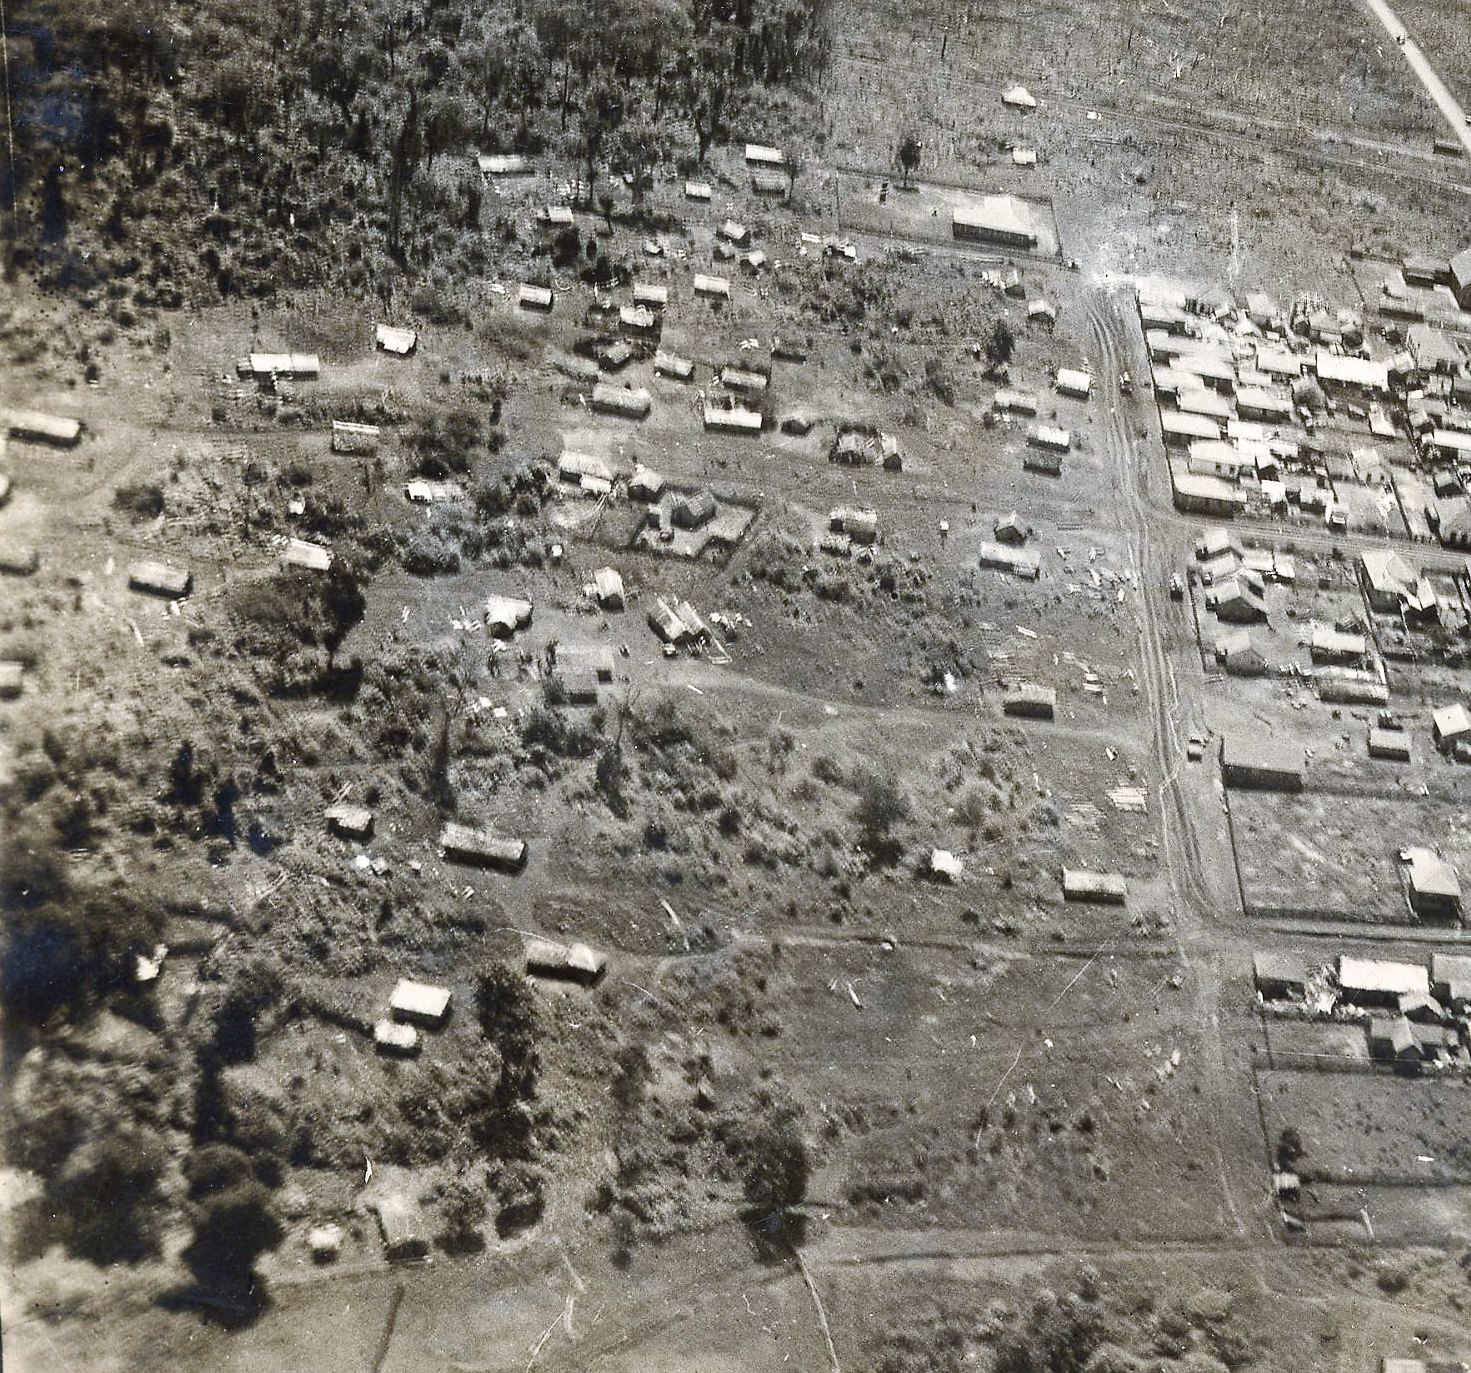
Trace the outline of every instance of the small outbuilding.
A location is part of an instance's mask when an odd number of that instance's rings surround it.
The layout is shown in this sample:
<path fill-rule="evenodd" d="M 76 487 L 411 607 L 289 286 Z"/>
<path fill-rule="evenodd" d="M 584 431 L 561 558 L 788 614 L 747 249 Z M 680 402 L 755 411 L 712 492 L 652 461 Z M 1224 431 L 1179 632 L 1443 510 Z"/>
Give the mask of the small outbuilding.
<path fill-rule="evenodd" d="M 1253 976 L 1255 989 L 1263 1000 L 1301 1000 L 1306 994 L 1309 972 L 1306 961 L 1295 956 L 1272 952 L 1257 952 L 1253 958 Z"/>
<path fill-rule="evenodd" d="M 525 972 L 530 976 L 569 981 L 588 986 L 596 984 L 605 974 L 608 958 L 584 943 L 578 942 L 567 944 L 542 938 L 527 939 L 525 947 Z"/>
<path fill-rule="evenodd" d="M 623 580 L 616 568 L 604 567 L 594 571 L 594 583 L 595 595 L 599 605 L 604 610 L 617 612 L 625 609 L 625 594 Z"/>
<path fill-rule="evenodd" d="M 418 1024 L 434 1028 L 442 1027 L 448 1020 L 452 995 L 450 989 L 401 977 L 396 984 L 390 997 L 390 1011 L 396 1021 Z"/>
<path fill-rule="evenodd" d="M 73 447 L 81 440 L 82 426 L 80 421 L 31 410 L 12 409 L 2 412 L 5 429 L 10 436 L 21 440 L 48 444 L 61 447 Z"/>
<path fill-rule="evenodd" d="M 13 660 L 0 660 L 0 699 L 16 699 L 23 693 L 24 666 L 21 662 Z"/>
<path fill-rule="evenodd" d="M 369 1206 L 377 1216 L 387 1259 L 395 1262 L 422 1258 L 429 1252 L 430 1241 L 424 1225 L 422 1211 L 417 1201 L 398 1190 L 376 1198 Z"/>
<path fill-rule="evenodd" d="M 1077 369 L 1060 369 L 1056 377 L 1055 388 L 1059 394 L 1076 398 L 1087 399 L 1091 394 L 1093 379 L 1090 373 Z"/>
<path fill-rule="evenodd" d="M 518 289 L 517 300 L 518 308 L 531 311 L 550 312 L 554 307 L 554 292 L 549 288 L 523 282 Z"/>
<path fill-rule="evenodd" d="M 1471 739 L 1471 716 L 1463 705 L 1458 703 L 1452 706 L 1440 709 L 1432 712 L 1432 723 L 1434 739 L 1439 748 L 1447 749 L 1458 743 Z"/>
<path fill-rule="evenodd" d="M 399 1023 L 386 1017 L 375 1022 L 373 1029 L 374 1047 L 381 1053 L 406 1056 L 419 1053 L 420 1039 L 417 1029 L 412 1025 Z"/>
<path fill-rule="evenodd" d="M 345 803 L 339 803 L 328 808 L 324 814 L 328 830 L 337 836 L 358 842 L 364 842 L 372 837 L 374 826 L 374 813 L 369 807 Z"/>
<path fill-rule="evenodd" d="M 370 455 L 377 452 L 380 439 L 380 426 L 333 420 L 331 427 L 331 450 L 336 453 L 351 455 Z"/>
<path fill-rule="evenodd" d="M 8 539 L 0 539 L 0 574 L 15 576 L 31 576 L 39 569 L 40 563 L 38 549 L 33 545 L 17 543 Z"/>
<path fill-rule="evenodd" d="M 653 366 L 655 373 L 686 383 L 692 379 L 694 371 L 694 362 L 663 350 L 657 350 L 654 357 Z"/>
<path fill-rule="evenodd" d="M 179 599 L 189 595 L 192 588 L 192 573 L 188 570 L 175 567 L 157 561 L 144 561 L 135 564 L 129 569 L 128 584 L 130 588 L 141 593 L 173 599 Z"/>
<path fill-rule="evenodd" d="M 439 839 L 439 845 L 447 860 L 469 865 L 518 872 L 525 867 L 527 859 L 527 846 L 522 840 L 499 835 L 489 829 L 477 828 L 451 822 L 444 826 Z"/>
<path fill-rule="evenodd" d="M 1399 762 L 1409 762 L 1411 758 L 1411 746 L 1409 731 L 1382 728 L 1375 726 L 1370 728 L 1368 738 L 1368 752 L 1370 757 Z"/>
<path fill-rule="evenodd" d="M 1442 920 L 1459 920 L 1461 896 L 1458 877 L 1454 868 L 1431 849 L 1417 846 L 1406 849 L 1408 899 L 1412 910 L 1421 919 Z"/>
<path fill-rule="evenodd" d="M 1125 879 L 1117 874 L 1095 872 L 1088 870 L 1063 868 L 1061 877 L 1064 899 L 1068 901 L 1124 905 L 1127 895 L 1127 885 Z"/>
<path fill-rule="evenodd" d="M 1053 689 L 1030 683 L 1021 683 L 1004 695 L 1002 705 L 1003 713 L 1010 716 L 1051 720 L 1055 717 L 1056 693 Z"/>
<path fill-rule="evenodd" d="M 1410 1023 L 1405 1016 L 1377 1017 L 1371 1019 L 1368 1031 L 1368 1045 L 1370 1054 L 1374 1059 L 1402 1062 L 1418 1059 L 1419 1052 Z"/>
<path fill-rule="evenodd" d="M 1227 787 L 1262 790 L 1297 791 L 1302 790 L 1306 759 L 1303 749 L 1286 741 L 1258 734 L 1230 734 L 1222 740 L 1221 766 L 1223 781 Z"/>
<path fill-rule="evenodd" d="M 378 349 L 399 356 L 408 356 L 416 350 L 418 339 L 417 332 L 411 328 L 377 324 L 375 328 L 375 344 Z"/>
<path fill-rule="evenodd" d="M 1367 1007 L 1391 1007 L 1398 1009 L 1401 998 L 1425 998 L 1431 993 L 1427 970 L 1421 965 L 1340 955 L 1338 962 L 1338 980 L 1343 999 L 1352 1004 Z"/>
<path fill-rule="evenodd" d="M 645 419 L 651 411 L 652 399 L 647 389 L 642 388 L 632 389 L 600 382 L 594 388 L 591 400 L 591 408 L 596 412 L 634 419 Z"/>
<path fill-rule="evenodd" d="M 529 627 L 533 616 L 532 602 L 521 598 L 493 594 L 488 597 L 485 604 L 485 622 L 492 635 L 500 639 L 510 638 L 516 633 Z"/>

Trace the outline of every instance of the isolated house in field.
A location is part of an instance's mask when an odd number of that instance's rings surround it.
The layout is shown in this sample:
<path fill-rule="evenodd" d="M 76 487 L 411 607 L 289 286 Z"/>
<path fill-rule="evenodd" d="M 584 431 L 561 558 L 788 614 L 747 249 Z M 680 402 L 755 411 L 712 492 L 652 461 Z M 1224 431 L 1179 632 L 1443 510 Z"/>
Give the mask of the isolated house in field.
<path fill-rule="evenodd" d="M 1253 959 L 1254 985 L 1259 995 L 1266 1000 L 1301 999 L 1306 993 L 1309 971 L 1305 961 L 1294 956 L 1270 952 L 1258 952 Z"/>
<path fill-rule="evenodd" d="M 144 561 L 135 564 L 129 569 L 128 584 L 131 589 L 147 594 L 173 599 L 178 599 L 187 596 L 192 588 L 192 573 L 188 570 L 175 567 L 157 561 Z"/>
<path fill-rule="evenodd" d="M 279 354 L 253 353 L 247 358 L 246 369 L 249 375 L 261 380 L 280 378 L 301 380 L 317 378 L 320 373 L 320 358 L 315 354 L 283 353 Z"/>
<path fill-rule="evenodd" d="M 487 597 L 485 605 L 485 622 L 492 636 L 499 639 L 508 639 L 521 630 L 526 629 L 532 623 L 533 607 L 531 602 L 522 598 L 493 594 Z"/>
<path fill-rule="evenodd" d="M 518 308 L 531 311 L 550 312 L 554 307 L 554 294 L 552 289 L 528 283 L 522 283 L 518 289 L 517 300 Z"/>
<path fill-rule="evenodd" d="M 1460 887 L 1455 869 L 1432 850 L 1424 847 L 1411 847 L 1406 852 L 1408 862 L 1407 881 L 1409 903 L 1413 912 L 1421 919 L 1440 920 L 1459 920 L 1461 905 Z"/>
<path fill-rule="evenodd" d="M 875 542 L 878 536 L 879 520 L 877 512 L 870 508 L 838 507 L 830 511 L 829 526 L 831 530 L 845 534 L 854 542 L 867 545 Z"/>
<path fill-rule="evenodd" d="M 374 815 L 372 810 L 365 806 L 343 803 L 339 803 L 328 808 L 325 813 L 326 824 L 331 833 L 357 842 L 363 842 L 371 838 L 374 826 Z"/>
<path fill-rule="evenodd" d="M 1305 756 L 1301 747 L 1261 734 L 1232 734 L 1223 738 L 1221 759 L 1222 777 L 1226 786 L 1244 789 L 1298 791 L 1302 790 L 1305 767 Z"/>
<path fill-rule="evenodd" d="M 10 436 L 17 439 L 63 447 L 73 447 L 80 441 L 82 426 L 80 421 L 49 415 L 38 411 L 13 409 L 3 412 L 5 429 Z"/>
<path fill-rule="evenodd" d="M 1442 749 L 1448 749 L 1459 743 L 1471 740 L 1471 715 L 1462 704 L 1458 703 L 1432 712 L 1432 725 L 1435 744 Z"/>
<path fill-rule="evenodd" d="M 375 345 L 379 350 L 399 356 L 407 356 L 414 352 L 417 346 L 418 337 L 415 329 L 378 324 L 375 327 Z"/>
<path fill-rule="evenodd" d="M 998 244 L 1024 249 L 1036 248 L 1039 238 L 1026 204 L 1016 197 L 1007 195 L 994 195 L 975 198 L 965 204 L 952 207 L 952 235 L 954 239 Z"/>
<path fill-rule="evenodd" d="M 1127 895 L 1127 885 L 1125 879 L 1117 874 L 1093 872 L 1088 870 L 1063 868 L 1061 881 L 1064 899 L 1068 901 L 1124 905 Z"/>
<path fill-rule="evenodd" d="M 687 382 L 692 379 L 695 365 L 692 361 L 659 349 L 655 354 L 653 365 L 655 373 L 683 382 Z"/>
<path fill-rule="evenodd" d="M 16 699 L 22 694 L 24 673 L 24 665 L 20 662 L 12 660 L 0 660 L 0 699 Z"/>
<path fill-rule="evenodd" d="M 978 563 L 980 567 L 1003 571 L 1027 580 L 1038 580 L 1041 568 L 1041 555 L 1034 550 L 983 540 L 978 547 Z"/>
<path fill-rule="evenodd" d="M 399 978 L 390 996 L 390 1010 L 394 1020 L 437 1028 L 442 1027 L 448 1020 L 452 995 L 450 989 L 405 978 Z"/>
<path fill-rule="evenodd" d="M 380 439 L 380 426 L 343 421 L 332 421 L 331 432 L 331 449 L 334 453 L 353 455 L 370 455 L 377 452 Z"/>
<path fill-rule="evenodd" d="M 594 388 L 591 400 L 592 409 L 598 413 L 616 415 L 624 418 L 643 419 L 650 413 L 652 401 L 650 393 L 644 388 L 631 389 L 600 382 Z"/>
<path fill-rule="evenodd" d="M 331 552 L 320 544 L 292 537 L 288 539 L 286 547 L 282 553 L 281 559 L 283 567 L 311 571 L 325 572 L 330 569 L 333 559 Z"/>
<path fill-rule="evenodd" d="M 1086 400 L 1090 396 L 1093 383 L 1092 375 L 1081 369 L 1059 369 L 1055 383 L 1055 390 L 1062 395 Z"/>
<path fill-rule="evenodd" d="M 377 1216 L 384 1246 L 385 1256 L 391 1261 L 401 1261 L 422 1258 L 429 1252 L 430 1243 L 418 1201 L 398 1190 L 371 1201 L 370 1206 Z"/>
<path fill-rule="evenodd" d="M 757 370 L 733 364 L 727 364 L 720 369 L 720 382 L 726 388 L 744 393 L 758 395 L 767 389 L 769 382 L 768 376 Z"/>
<path fill-rule="evenodd" d="M 487 829 L 477 829 L 461 824 L 449 823 L 444 826 L 439 839 L 439 845 L 448 860 L 464 864 L 516 872 L 524 868 L 527 860 L 527 847 L 524 841 L 499 835 Z"/>
<path fill-rule="evenodd" d="M 1055 717 L 1056 703 L 1056 693 L 1053 689 L 1030 683 L 1021 683 L 1003 696 L 1003 713 L 1010 716 L 1051 720 Z"/>
<path fill-rule="evenodd" d="M 1389 1007 L 1397 1010 L 1402 998 L 1428 997 L 1430 993 L 1429 979 L 1424 966 L 1386 960 L 1377 960 L 1341 955 L 1338 960 L 1338 980 L 1343 999 L 1352 1004 L 1365 1007 Z"/>
<path fill-rule="evenodd" d="M 525 971 L 526 975 L 574 982 L 589 987 L 600 980 L 606 970 L 607 958 L 581 942 L 566 944 L 541 938 L 530 938 L 525 945 Z"/>
<path fill-rule="evenodd" d="M 1054 448 L 1029 445 L 1023 454 L 1022 464 L 1024 470 L 1052 477 L 1062 476 L 1064 461 L 1063 453 Z"/>
<path fill-rule="evenodd" d="M 1400 762 L 1409 762 L 1411 758 L 1411 741 L 1408 731 L 1374 727 L 1369 730 L 1368 741 L 1368 753 L 1371 758 Z"/>
<path fill-rule="evenodd" d="M 608 611 L 622 611 L 625 606 L 625 596 L 622 576 L 615 568 L 604 567 L 594 571 L 594 585 L 595 595 L 600 607 Z"/>

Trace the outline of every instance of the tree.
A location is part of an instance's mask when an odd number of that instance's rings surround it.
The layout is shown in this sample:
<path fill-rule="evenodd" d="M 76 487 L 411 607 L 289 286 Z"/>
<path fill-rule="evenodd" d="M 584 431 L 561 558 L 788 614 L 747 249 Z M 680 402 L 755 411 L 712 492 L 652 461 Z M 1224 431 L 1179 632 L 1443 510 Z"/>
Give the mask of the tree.
<path fill-rule="evenodd" d="M 134 1262 L 158 1253 L 159 1185 L 164 1169 L 164 1146 L 153 1131 L 125 1126 L 102 1129 L 69 1155 L 47 1189 L 47 1199 L 65 1222 L 67 1251 L 102 1266 L 117 1262 Z"/>
<path fill-rule="evenodd" d="M 439 1204 L 442 1221 L 440 1243 L 449 1252 L 464 1253 L 482 1249 L 485 1242 L 482 1228 L 487 1214 L 487 1191 L 482 1181 L 467 1173 L 448 1180 L 440 1189 Z"/>
<path fill-rule="evenodd" d="M 905 136 L 898 149 L 897 159 L 903 174 L 903 180 L 906 187 L 910 177 L 919 166 L 921 154 L 921 144 L 914 134 L 910 133 Z"/>
<path fill-rule="evenodd" d="M 787 1230 L 791 1211 L 805 1200 L 810 1174 L 810 1159 L 795 1110 L 781 1107 L 773 1111 L 753 1129 L 744 1142 L 741 1153 L 744 1166 L 743 1190 L 750 1209 L 749 1219 L 766 1229 L 779 1232 Z"/>
<path fill-rule="evenodd" d="M 249 1319 L 264 1307 L 264 1298 L 254 1265 L 259 1255 L 279 1243 L 285 1232 L 275 1215 L 269 1191 L 254 1178 L 246 1155 L 228 1146 L 216 1145 L 197 1150 L 185 1164 L 195 1234 L 181 1256 L 210 1303 L 238 1318 Z"/>
<path fill-rule="evenodd" d="M 987 333 L 984 343 L 984 350 L 989 363 L 994 366 L 1004 365 L 1009 361 L 1013 353 L 1015 344 L 1015 332 L 1009 320 L 1004 317 L 998 317 L 993 323 Z"/>
<path fill-rule="evenodd" d="M 528 1099 L 534 1096 L 538 1061 L 536 1041 L 539 1028 L 536 1002 L 530 984 L 524 975 L 504 963 L 495 962 L 488 965 L 477 981 L 475 999 L 477 1018 L 484 1036 L 495 1044 L 501 1056 L 500 1094 L 504 1100 Z"/>

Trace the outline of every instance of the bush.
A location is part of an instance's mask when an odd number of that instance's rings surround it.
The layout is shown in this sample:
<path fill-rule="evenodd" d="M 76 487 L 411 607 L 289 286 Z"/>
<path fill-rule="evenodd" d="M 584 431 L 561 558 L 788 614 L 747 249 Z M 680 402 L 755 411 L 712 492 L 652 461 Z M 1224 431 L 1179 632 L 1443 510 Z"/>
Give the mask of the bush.
<path fill-rule="evenodd" d="M 534 1096 L 538 1064 L 537 1037 L 539 1030 L 537 1007 L 531 985 L 524 975 L 504 963 L 492 963 L 481 974 L 476 985 L 475 1000 L 477 1020 L 485 1037 L 494 1043 L 501 1056 L 502 1064 L 498 1095 L 505 1099 L 528 1099 Z"/>
<path fill-rule="evenodd" d="M 135 483 L 118 487 L 114 494 L 113 506 L 130 514 L 136 519 L 157 518 L 165 510 L 165 495 L 162 487 L 152 483 Z"/>
<path fill-rule="evenodd" d="M 745 1170 L 743 1184 L 745 1196 L 753 1211 L 759 1215 L 781 1214 L 789 1211 L 805 1200 L 810 1174 L 810 1159 L 794 1110 L 782 1109 L 773 1112 L 746 1137 L 740 1148 Z"/>
<path fill-rule="evenodd" d="M 75 1256 L 103 1266 L 116 1262 L 135 1262 L 158 1253 L 159 1181 L 166 1165 L 162 1140 L 151 1131 L 127 1127 L 103 1130 L 72 1153 L 48 1186 L 47 1199 L 65 1223 L 66 1248 Z"/>

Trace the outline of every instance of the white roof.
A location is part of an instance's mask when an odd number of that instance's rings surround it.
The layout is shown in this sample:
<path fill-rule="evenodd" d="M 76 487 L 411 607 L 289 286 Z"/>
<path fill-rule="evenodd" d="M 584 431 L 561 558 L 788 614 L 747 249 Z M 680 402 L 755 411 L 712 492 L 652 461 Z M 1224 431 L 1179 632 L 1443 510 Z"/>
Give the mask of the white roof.
<path fill-rule="evenodd" d="M 1471 434 L 1443 429 L 1437 429 L 1430 435 L 1430 442 L 1433 446 L 1465 452 L 1471 452 Z"/>
<path fill-rule="evenodd" d="M 1194 438 L 1219 439 L 1221 431 L 1219 422 L 1210 416 L 1184 412 L 1165 412 L 1161 417 L 1163 431 L 1168 434 Z"/>
<path fill-rule="evenodd" d="M 478 168 L 484 173 L 495 175 L 514 175 L 523 174 L 529 171 L 529 165 L 526 158 L 519 154 L 486 155 L 481 153 L 477 158 Z"/>
<path fill-rule="evenodd" d="M 1179 392 L 1176 403 L 1182 412 L 1206 415 L 1221 420 L 1229 420 L 1233 413 L 1231 405 L 1227 398 L 1202 386 L 1198 388 L 1183 389 Z"/>
<path fill-rule="evenodd" d="M 1440 738 L 1455 738 L 1471 732 L 1471 716 L 1463 705 L 1457 704 L 1432 712 L 1432 720 L 1435 731 Z"/>
<path fill-rule="evenodd" d="M 1343 988 L 1397 995 L 1430 994 L 1428 972 L 1423 966 L 1382 960 L 1373 960 L 1341 955 L 1338 961 L 1339 982 Z"/>
<path fill-rule="evenodd" d="M 385 351 L 401 355 L 408 355 L 417 345 L 417 332 L 411 328 L 397 327 L 378 323 L 375 327 L 375 339 L 377 346 Z"/>
<path fill-rule="evenodd" d="M 390 1008 L 395 1015 L 408 1015 L 435 1020 L 442 1019 L 448 1010 L 451 994 L 448 988 L 422 983 L 402 977 L 397 983 L 390 997 Z"/>
<path fill-rule="evenodd" d="M 617 570 L 610 567 L 604 567 L 594 571 L 594 583 L 598 598 L 602 600 L 615 596 L 621 599 L 624 594 L 624 587 L 621 575 Z"/>
<path fill-rule="evenodd" d="M 1037 152 L 1032 149 L 1014 148 L 1012 152 L 1012 159 L 1014 164 L 1020 166 L 1032 166 L 1037 164 Z"/>
<path fill-rule="evenodd" d="M 1389 389 L 1388 364 L 1339 355 L 1320 349 L 1316 355 L 1316 371 L 1320 380 L 1356 386 L 1366 389 L 1385 391 Z"/>
<path fill-rule="evenodd" d="M 786 160 L 784 154 L 779 150 L 769 146 L 751 143 L 746 143 L 745 148 L 745 161 L 772 166 L 783 166 Z"/>
<path fill-rule="evenodd" d="M 1058 391 L 1086 396 L 1090 393 L 1093 379 L 1089 373 L 1075 369 L 1059 369 L 1056 380 L 1056 387 Z"/>
<path fill-rule="evenodd" d="M 959 878 L 963 871 L 963 864 L 951 851 L 937 848 L 932 851 L 930 863 L 931 871 L 938 875 L 954 880 Z"/>
<path fill-rule="evenodd" d="M 1019 84 L 1011 87 L 1004 91 L 1001 98 L 1003 103 L 1015 107 L 1032 109 L 1037 107 L 1037 101 L 1025 87 Z"/>
<path fill-rule="evenodd" d="M 699 200 L 710 200 L 713 194 L 711 186 L 706 183 L 691 181 L 685 181 L 684 192 L 687 198 Z"/>
<path fill-rule="evenodd" d="M 332 558 L 331 552 L 321 545 L 294 537 L 289 539 L 282 559 L 286 564 L 317 571 L 325 571 L 330 569 Z"/>
<path fill-rule="evenodd" d="M 388 1019 L 383 1019 L 375 1022 L 373 1032 L 375 1045 L 402 1051 L 408 1051 L 417 1047 L 419 1037 L 417 1029 L 413 1025 L 401 1024 Z"/>
<path fill-rule="evenodd" d="M 1460 898 L 1459 882 L 1455 869 L 1432 850 L 1424 847 L 1412 847 L 1406 851 L 1409 867 L 1409 879 L 1412 890 L 1424 894 Z"/>
<path fill-rule="evenodd" d="M 1053 426 L 1039 425 L 1034 430 L 1033 439 L 1039 445 L 1067 452 L 1070 448 L 1070 431 Z"/>
<path fill-rule="evenodd" d="M 693 289 L 698 293 L 730 297 L 730 285 L 727 279 L 711 275 L 696 273 L 693 278 Z"/>

